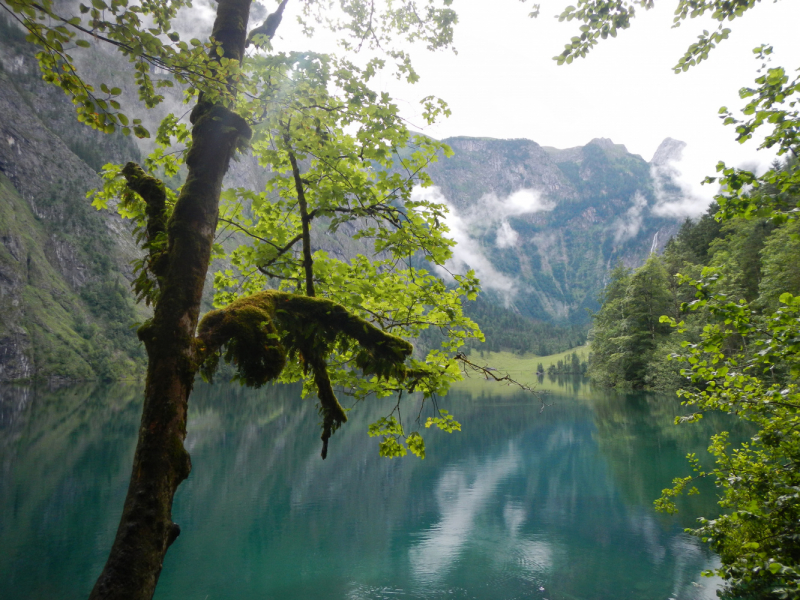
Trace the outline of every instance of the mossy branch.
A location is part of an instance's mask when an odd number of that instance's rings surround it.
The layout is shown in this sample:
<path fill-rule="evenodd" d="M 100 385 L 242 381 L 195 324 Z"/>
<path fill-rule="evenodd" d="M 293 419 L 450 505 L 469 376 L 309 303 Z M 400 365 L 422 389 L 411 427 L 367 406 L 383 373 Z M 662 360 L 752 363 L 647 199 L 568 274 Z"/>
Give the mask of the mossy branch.
<path fill-rule="evenodd" d="M 238 379 L 246 385 L 256 388 L 278 377 L 286 364 L 287 350 L 281 343 L 279 334 L 274 324 L 274 307 L 269 303 L 260 303 L 249 297 L 240 300 L 223 309 L 209 312 L 199 324 L 198 333 L 202 363 L 200 367 L 201 375 L 208 380 L 212 380 L 221 356 L 236 367 Z"/>
<path fill-rule="evenodd" d="M 322 457 L 326 458 L 328 438 L 348 419 L 333 391 L 325 361 L 338 340 L 348 338 L 357 341 L 356 365 L 366 374 L 403 379 L 406 373 L 405 360 L 411 355 L 413 348 L 406 340 L 385 332 L 336 303 L 327 299 L 296 295 L 274 291 L 265 291 L 236 301 L 224 308 L 208 313 L 200 323 L 198 330 L 199 353 L 202 358 L 201 373 L 208 381 L 212 378 L 221 356 L 237 369 L 237 379 L 249 386 L 258 387 L 278 377 L 285 366 L 287 358 L 297 356 L 312 370 L 319 400 L 323 431 Z"/>
<path fill-rule="evenodd" d="M 167 197 L 165 185 L 161 180 L 149 175 L 137 164 L 129 161 L 122 170 L 122 175 L 126 178 L 128 188 L 141 196 L 146 205 L 146 242 L 145 246 L 149 252 L 148 269 L 157 277 L 163 276 L 166 266 L 164 242 L 168 217 L 166 202 Z"/>

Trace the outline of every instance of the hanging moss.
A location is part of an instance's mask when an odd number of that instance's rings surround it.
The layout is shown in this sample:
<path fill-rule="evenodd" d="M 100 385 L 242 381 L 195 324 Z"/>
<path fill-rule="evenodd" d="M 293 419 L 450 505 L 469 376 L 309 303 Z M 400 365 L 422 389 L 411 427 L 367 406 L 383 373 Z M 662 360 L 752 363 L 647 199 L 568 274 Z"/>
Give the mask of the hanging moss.
<path fill-rule="evenodd" d="M 237 379 L 249 386 L 258 387 L 278 377 L 285 366 L 287 358 L 300 358 L 307 369 L 311 368 L 317 389 L 323 428 L 322 438 L 323 442 L 322 457 L 326 457 L 328 438 L 348 419 L 333 391 L 325 360 L 337 342 L 357 341 L 356 365 L 366 374 L 402 378 L 406 375 L 405 360 L 412 352 L 411 343 L 385 332 L 336 303 L 326 299 L 271 291 L 266 291 L 239 300 L 222 309 L 210 312 L 202 320 L 198 329 L 198 341 L 202 358 L 201 373 L 208 381 L 212 378 L 221 358 L 235 366 Z"/>
<path fill-rule="evenodd" d="M 272 307 L 267 304 L 254 302 L 250 297 L 222 309 L 208 313 L 202 321 L 199 328 L 199 336 L 203 343 L 206 357 L 201 367 L 201 374 L 210 381 L 217 366 L 221 355 L 237 368 L 237 378 L 250 387 L 258 387 L 278 377 L 286 364 L 286 350 L 280 342 L 273 321 Z"/>

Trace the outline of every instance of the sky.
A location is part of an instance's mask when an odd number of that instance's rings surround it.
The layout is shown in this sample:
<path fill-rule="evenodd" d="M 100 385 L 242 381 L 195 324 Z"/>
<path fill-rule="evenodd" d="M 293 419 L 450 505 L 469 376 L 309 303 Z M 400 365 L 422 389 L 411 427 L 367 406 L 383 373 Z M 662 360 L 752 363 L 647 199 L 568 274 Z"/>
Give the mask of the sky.
<path fill-rule="evenodd" d="M 712 174 L 719 159 L 737 165 L 768 164 L 773 156 L 756 151 L 757 143 L 737 144 L 732 126 L 723 127 L 717 113 L 722 105 L 736 110 L 745 104 L 738 96 L 739 88 L 752 84 L 761 63 L 755 59 L 751 49 L 766 42 L 776 50 L 771 64 L 793 70 L 800 65 L 800 41 L 795 28 L 800 19 L 800 3 L 793 0 L 763 1 L 743 17 L 728 24 L 733 33 L 703 63 L 676 76 L 670 69 L 702 30 L 716 27 L 710 19 L 691 19 L 675 30 L 671 26 L 675 0 L 659 0 L 652 11 L 639 10 L 631 28 L 601 42 L 587 57 L 559 67 L 552 59 L 578 30 L 578 23 L 559 23 L 554 17 L 569 3 L 565 0 L 540 0 L 542 14 L 536 19 L 527 18 L 532 6 L 517 0 L 455 0 L 453 6 L 460 16 L 454 39 L 458 54 L 448 51 L 430 52 L 422 48 L 409 48 L 422 81 L 414 85 L 398 82 L 388 75 L 379 79 L 378 86 L 391 92 L 411 124 L 433 137 L 470 136 L 531 139 L 542 145 L 564 148 L 582 145 L 597 137 L 609 138 L 649 161 L 663 138 L 671 137 L 688 143 L 678 169 L 697 195 L 710 198 L 714 190 L 698 186 L 704 175 Z M 278 50 L 333 50 L 332 39 L 320 34 L 309 40 L 302 38 L 289 1 L 274 47 Z M 423 127 L 417 100 L 432 93 L 448 101 L 453 116 L 431 127 Z M 273 2 L 261 1 L 272 11 Z"/>

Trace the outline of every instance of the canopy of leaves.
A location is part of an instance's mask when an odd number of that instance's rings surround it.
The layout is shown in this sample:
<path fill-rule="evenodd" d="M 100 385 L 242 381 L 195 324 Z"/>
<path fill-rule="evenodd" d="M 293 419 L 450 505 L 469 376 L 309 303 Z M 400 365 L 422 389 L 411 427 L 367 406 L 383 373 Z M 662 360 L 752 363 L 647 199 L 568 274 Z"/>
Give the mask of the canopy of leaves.
<path fill-rule="evenodd" d="M 479 283 L 472 272 L 445 283 L 430 267 L 443 268 L 453 249 L 444 224 L 445 206 L 411 196 L 413 187 L 431 185 L 424 167 L 450 149 L 432 139 L 411 135 L 388 94 L 372 91 L 370 82 L 385 63 L 376 58 L 361 66 L 346 58 L 303 52 L 275 53 L 269 47 L 239 61 L 221 57 L 213 37 L 196 56 L 206 70 L 202 76 L 168 56 L 182 48 L 175 34 L 162 39 L 154 29 L 155 42 L 148 53 L 131 56 L 146 65 L 169 65 L 179 73 L 172 79 L 184 87 L 187 102 L 197 96 L 233 109 L 252 129 L 248 150 L 270 177 L 264 190 L 237 188 L 222 191 L 218 239 L 235 235 L 240 245 L 215 244 L 216 255 L 229 266 L 215 276 L 215 305 L 220 309 L 270 289 L 327 300 L 386 332 L 405 340 L 416 340 L 427 328 L 436 328 L 441 348 L 417 350 L 403 369 L 363 375 L 362 349 L 348 337 L 334 337 L 325 343 L 324 353 L 288 352 L 275 373 L 268 368 L 268 380 L 280 375 L 281 381 L 305 380 L 305 393 L 316 391 L 324 407 L 330 385 L 339 386 L 357 398 L 419 390 L 425 399 L 447 391 L 449 384 L 461 377 L 456 357 L 466 340 L 484 338 L 475 323 L 463 314 L 461 298 L 475 299 Z M 156 177 L 179 178 L 192 141 L 190 124 L 170 113 L 156 130 L 156 149 L 144 162 L 144 167 L 107 165 L 103 172 L 104 188 L 93 193 L 94 205 L 101 209 L 118 197 L 120 214 L 135 221 L 140 242 L 149 253 L 136 266 L 135 292 L 148 303 L 158 303 L 162 261 L 167 245 L 167 223 L 181 189 L 163 185 Z M 368 12 L 368 3 L 344 3 L 345 21 L 333 22 L 311 2 L 302 3 L 304 19 L 318 18 L 328 26 L 347 33 L 345 46 L 380 43 L 393 29 L 409 39 L 426 39 L 433 48 L 448 46 L 455 17 L 445 0 L 443 9 L 428 1 L 422 19 L 413 3 Z M 313 240 L 326 234 L 347 233 L 360 250 L 347 256 L 333 256 L 313 245 Z M 251 347 L 234 335 L 220 355 L 248 368 L 247 356 L 237 346 Z M 285 336 L 287 319 L 257 319 L 266 336 Z M 424 116 L 431 122 L 449 109 L 435 98 L 424 98 Z M 180 6 L 168 4 L 143 7 L 162 15 L 165 29 Z M 90 109 L 108 128 L 122 118 L 94 103 Z M 394 54 L 399 71 L 414 79 L 403 52 Z M 140 94 L 148 87 L 149 67 L 141 69 Z M 425 454 L 419 433 L 410 438 L 417 454 Z M 240 376 L 245 383 L 264 382 L 245 373 Z M 116 25 L 98 25 L 115 34 L 122 35 Z M 256 369 L 264 367 L 253 353 Z"/>
<path fill-rule="evenodd" d="M 686 281 L 698 291 L 690 309 L 707 311 L 709 318 L 697 343 L 684 343 L 688 350 L 679 357 L 688 367 L 683 371 L 695 385 L 679 391 L 685 403 L 698 411 L 681 420 L 695 421 L 708 411 L 726 411 L 754 424 L 758 431 L 749 442 L 733 449 L 725 432 L 712 437 L 710 451 L 716 458 L 716 465 L 708 471 L 690 455 L 696 475 L 677 479 L 657 503 L 661 510 L 674 511 L 673 497 L 690 488 L 695 477 L 713 477 L 722 494 L 721 505 L 730 511 L 715 520 L 700 519 L 700 526 L 690 532 L 710 544 L 720 555 L 723 564 L 718 571 L 726 581 L 725 597 L 800 597 L 800 575 L 798 571 L 800 498 L 797 491 L 800 484 L 800 438 L 797 431 L 800 418 L 800 390 L 797 383 L 800 372 L 800 299 L 788 293 L 781 294 L 779 310 L 762 319 L 744 303 L 730 300 L 728 296 L 715 292 L 714 271 L 708 267 L 703 273 L 705 280 Z M 676 328 L 684 325 L 665 317 Z"/>

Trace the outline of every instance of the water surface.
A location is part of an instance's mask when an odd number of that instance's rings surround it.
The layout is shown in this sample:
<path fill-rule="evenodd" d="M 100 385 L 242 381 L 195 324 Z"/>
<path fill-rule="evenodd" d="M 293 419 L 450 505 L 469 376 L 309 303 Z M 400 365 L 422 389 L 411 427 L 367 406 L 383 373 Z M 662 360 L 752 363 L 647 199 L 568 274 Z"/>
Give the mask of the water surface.
<path fill-rule="evenodd" d="M 194 470 L 176 496 L 174 518 L 183 532 L 168 553 L 156 599 L 436 599 L 441 598 L 587 600 L 713 599 L 716 582 L 699 576 L 716 558 L 681 530 L 701 514 L 712 514 L 716 508 L 712 489 L 684 504 L 677 518 L 655 514 L 651 503 L 674 476 L 687 474 L 686 453 L 703 454 L 710 434 L 726 427 L 722 419 L 704 419 L 701 424 L 676 426 L 671 422 L 682 409 L 672 397 L 600 393 L 572 380 L 554 388 L 545 405 L 527 394 L 487 387 L 454 392 L 438 402 L 462 422 L 463 433 L 427 432 L 427 458 L 381 459 L 366 426 L 392 410 L 395 400 L 369 401 L 350 412 L 350 421 L 333 436 L 327 461 L 320 460 L 319 419 L 312 399 L 301 400 L 295 385 L 248 391 L 231 385 L 199 386 L 192 397 L 187 442 Z M 127 484 L 140 411 L 140 386 L 119 384 L 110 386 L 84 385 L 61 389 L 5 387 L 0 400 L 0 599 L 85 598 L 103 564 L 117 524 Z M 403 416 L 412 421 L 416 414 L 409 404 Z"/>

